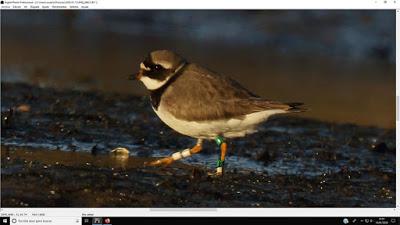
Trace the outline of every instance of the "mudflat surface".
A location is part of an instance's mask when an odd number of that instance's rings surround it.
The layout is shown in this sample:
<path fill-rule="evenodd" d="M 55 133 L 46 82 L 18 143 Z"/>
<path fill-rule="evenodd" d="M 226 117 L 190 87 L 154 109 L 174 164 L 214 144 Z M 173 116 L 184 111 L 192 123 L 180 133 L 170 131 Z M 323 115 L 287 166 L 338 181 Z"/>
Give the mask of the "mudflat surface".
<path fill-rule="evenodd" d="M 226 174 L 220 178 L 211 177 L 206 174 L 213 171 L 219 153 L 214 143 L 206 142 L 203 151 L 199 154 L 166 167 L 145 167 L 144 163 L 194 145 L 196 140 L 180 135 L 164 125 L 151 110 L 148 98 L 122 94 L 102 94 L 97 92 L 61 91 L 22 84 L 2 83 L 1 182 L 1 202 L 3 207 L 193 207 L 395 207 L 395 130 L 344 124 L 336 124 L 301 118 L 280 116 L 272 118 L 260 127 L 260 132 L 240 139 L 229 140 Z M 115 147 L 126 147 L 130 152 L 129 157 L 121 157 L 110 153 Z"/>

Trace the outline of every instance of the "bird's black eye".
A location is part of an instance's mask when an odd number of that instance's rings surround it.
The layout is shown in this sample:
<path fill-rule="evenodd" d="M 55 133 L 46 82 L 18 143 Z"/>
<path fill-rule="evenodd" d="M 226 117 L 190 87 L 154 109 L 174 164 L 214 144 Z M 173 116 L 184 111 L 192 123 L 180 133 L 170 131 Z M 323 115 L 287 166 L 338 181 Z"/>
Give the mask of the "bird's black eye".
<path fill-rule="evenodd" d="M 154 70 L 158 71 L 162 69 L 162 66 L 157 64 L 155 65 L 154 66 Z"/>

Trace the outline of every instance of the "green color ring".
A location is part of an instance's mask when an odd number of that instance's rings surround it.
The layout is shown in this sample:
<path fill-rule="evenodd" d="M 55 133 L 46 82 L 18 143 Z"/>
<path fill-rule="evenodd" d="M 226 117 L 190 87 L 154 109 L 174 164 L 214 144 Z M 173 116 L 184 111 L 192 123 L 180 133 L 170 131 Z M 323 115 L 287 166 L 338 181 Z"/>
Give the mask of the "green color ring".
<path fill-rule="evenodd" d="M 223 143 L 224 143 L 224 138 L 221 136 L 217 136 L 215 139 L 216 144 L 219 146 Z"/>
<path fill-rule="evenodd" d="M 219 160 L 221 159 L 217 160 L 217 167 L 223 167 L 224 163 L 224 160 Z"/>

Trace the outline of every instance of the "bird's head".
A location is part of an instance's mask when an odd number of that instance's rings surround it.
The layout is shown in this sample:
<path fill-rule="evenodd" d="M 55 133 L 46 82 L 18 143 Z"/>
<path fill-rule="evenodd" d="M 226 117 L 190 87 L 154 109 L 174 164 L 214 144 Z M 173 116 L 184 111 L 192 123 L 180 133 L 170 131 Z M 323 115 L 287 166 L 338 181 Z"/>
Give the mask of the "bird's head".
<path fill-rule="evenodd" d="M 144 61 L 140 63 L 140 68 L 138 73 L 130 76 L 130 79 L 134 79 L 142 81 L 148 90 L 155 90 L 161 87 L 181 69 L 186 63 L 185 59 L 180 56 L 174 52 L 167 50 L 157 50 L 152 52 L 146 57 Z"/>

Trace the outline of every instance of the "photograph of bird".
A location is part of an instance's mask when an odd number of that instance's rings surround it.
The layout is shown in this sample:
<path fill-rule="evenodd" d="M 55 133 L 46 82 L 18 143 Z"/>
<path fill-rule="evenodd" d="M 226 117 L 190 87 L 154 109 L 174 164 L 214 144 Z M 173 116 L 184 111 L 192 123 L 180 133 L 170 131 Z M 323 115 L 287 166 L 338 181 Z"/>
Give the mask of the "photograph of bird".
<path fill-rule="evenodd" d="M 148 54 L 144 61 L 140 63 L 140 71 L 136 74 L 130 75 L 130 79 L 139 80 L 143 83 L 150 93 L 151 105 L 158 117 L 168 126 L 181 134 L 198 139 L 194 147 L 175 153 L 170 156 L 149 163 L 150 166 L 167 165 L 177 160 L 188 157 L 201 151 L 203 140 L 214 140 L 220 149 L 220 156 L 217 161 L 216 176 L 222 175 L 227 148 L 226 138 L 237 138 L 256 132 L 258 126 L 272 115 L 277 114 L 302 112 L 307 109 L 299 107 L 304 103 L 285 103 L 263 99 L 243 87 L 233 79 L 219 74 L 197 64 L 188 62 L 181 55 L 169 50 L 157 50 Z"/>

